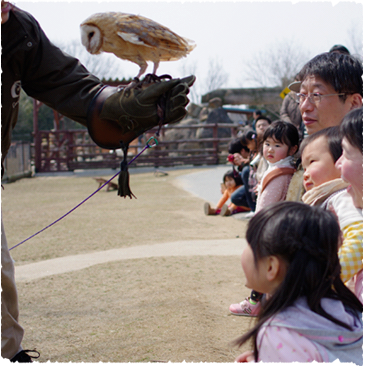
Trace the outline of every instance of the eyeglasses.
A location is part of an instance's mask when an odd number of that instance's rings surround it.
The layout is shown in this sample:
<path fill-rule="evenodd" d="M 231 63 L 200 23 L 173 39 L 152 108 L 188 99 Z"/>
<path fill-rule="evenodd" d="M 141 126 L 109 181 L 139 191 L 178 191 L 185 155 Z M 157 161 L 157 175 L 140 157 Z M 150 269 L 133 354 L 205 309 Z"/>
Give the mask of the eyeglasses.
<path fill-rule="evenodd" d="M 310 94 L 297 93 L 296 96 L 296 102 L 300 104 L 304 103 L 304 101 L 308 98 L 311 103 L 313 104 L 317 104 L 321 102 L 321 98 L 331 96 L 336 96 L 346 95 L 346 93 L 342 93 L 332 94 L 323 95 L 318 93 L 308 93 Z"/>

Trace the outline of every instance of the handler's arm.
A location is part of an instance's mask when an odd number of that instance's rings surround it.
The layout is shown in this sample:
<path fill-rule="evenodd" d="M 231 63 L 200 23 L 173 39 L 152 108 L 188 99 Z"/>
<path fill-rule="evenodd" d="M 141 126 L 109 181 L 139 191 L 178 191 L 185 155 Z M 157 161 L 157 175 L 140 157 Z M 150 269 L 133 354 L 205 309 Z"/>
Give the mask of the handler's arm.
<path fill-rule="evenodd" d="M 20 10 L 13 10 L 14 19 L 10 19 L 16 27 L 17 26 L 27 39 L 24 52 L 17 52 L 12 62 L 23 62 L 23 68 L 21 78 L 22 87 L 28 95 L 40 101 L 68 117 L 86 126 L 88 108 L 94 97 L 103 86 L 100 80 L 89 72 L 77 59 L 65 53 L 51 43 L 35 19 L 29 14 Z M 23 55 L 24 59 L 20 60 Z"/>
<path fill-rule="evenodd" d="M 188 103 L 189 87 L 195 82 L 195 77 L 191 76 L 183 79 L 164 80 L 139 89 L 119 89 L 103 85 L 98 78 L 88 72 L 77 59 L 66 54 L 51 43 L 35 19 L 29 14 L 18 9 L 14 9 L 8 22 L 8 33 L 15 31 L 23 32 L 27 41 L 21 40 L 24 51 L 18 47 L 18 51 L 14 56 L 11 34 L 6 34 L 8 47 L 5 57 L 11 59 L 13 69 L 20 74 L 22 87 L 27 94 L 51 107 L 66 116 L 88 127 L 90 133 L 96 143 L 103 147 L 110 148 L 120 148 L 120 140 L 127 144 L 139 135 L 158 124 L 174 123 L 182 119 L 186 114 L 185 107 Z M 18 71 L 15 65 L 21 64 Z M 104 135 L 101 140 L 98 135 Z"/>

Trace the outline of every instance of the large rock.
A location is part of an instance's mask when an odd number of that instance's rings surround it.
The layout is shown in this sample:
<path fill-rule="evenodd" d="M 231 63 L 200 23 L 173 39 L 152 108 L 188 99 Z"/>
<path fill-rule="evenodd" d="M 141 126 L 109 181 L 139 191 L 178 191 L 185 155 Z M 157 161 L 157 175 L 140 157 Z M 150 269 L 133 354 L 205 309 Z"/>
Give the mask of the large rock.
<path fill-rule="evenodd" d="M 222 107 L 218 107 L 220 108 L 213 109 L 209 114 L 206 120 L 201 123 L 206 124 L 212 124 L 216 123 L 223 124 L 229 124 L 233 125 L 233 121 L 229 117 L 226 111 Z M 213 128 L 203 128 L 198 128 L 197 134 L 197 138 L 213 138 Z M 231 137 L 231 127 L 227 128 L 218 128 L 218 137 L 222 138 L 227 137 Z"/>
<path fill-rule="evenodd" d="M 203 108 L 201 105 L 197 105 L 197 104 L 190 102 L 187 109 L 188 113 L 188 116 L 192 118 L 198 118 L 200 113 Z"/>
<path fill-rule="evenodd" d="M 184 128 L 180 128 L 182 129 L 178 129 L 166 130 L 164 136 L 164 141 L 188 140 L 195 139 L 196 133 L 196 129 Z M 195 118 L 189 118 L 189 117 L 184 119 L 175 126 L 184 126 L 195 125 L 199 123 L 199 120 Z M 170 144 L 169 150 L 170 149 L 179 149 L 181 144 Z"/>

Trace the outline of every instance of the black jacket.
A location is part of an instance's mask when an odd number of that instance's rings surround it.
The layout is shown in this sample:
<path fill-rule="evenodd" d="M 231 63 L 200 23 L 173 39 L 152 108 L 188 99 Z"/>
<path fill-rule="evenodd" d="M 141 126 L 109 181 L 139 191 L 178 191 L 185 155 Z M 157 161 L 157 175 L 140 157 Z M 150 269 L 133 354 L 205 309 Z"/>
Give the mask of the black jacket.
<path fill-rule="evenodd" d="M 100 80 L 91 74 L 82 66 L 78 60 L 64 53 L 50 42 L 36 20 L 29 14 L 15 7 L 9 12 L 9 20 L 1 25 L 2 57 L 2 85 L 1 90 L 2 94 L 1 127 L 2 157 L 3 162 L 10 146 L 12 130 L 17 122 L 20 87 L 30 96 L 40 101 L 68 117 L 86 126 L 87 113 L 91 102 L 100 89 L 104 87 Z"/>

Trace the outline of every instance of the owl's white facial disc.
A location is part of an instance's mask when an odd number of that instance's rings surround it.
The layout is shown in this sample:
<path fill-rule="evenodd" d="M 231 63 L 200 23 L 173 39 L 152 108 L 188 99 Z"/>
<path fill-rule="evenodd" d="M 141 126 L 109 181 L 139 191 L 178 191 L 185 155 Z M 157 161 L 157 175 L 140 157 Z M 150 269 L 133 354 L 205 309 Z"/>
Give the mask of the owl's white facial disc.
<path fill-rule="evenodd" d="M 94 54 L 100 53 L 100 49 L 102 45 L 102 39 L 100 30 L 95 26 L 91 25 L 87 25 L 85 24 L 80 26 L 81 36 L 81 41 L 82 43 L 86 48 L 89 53 Z"/>

